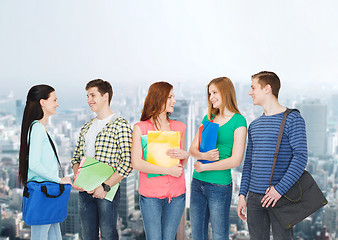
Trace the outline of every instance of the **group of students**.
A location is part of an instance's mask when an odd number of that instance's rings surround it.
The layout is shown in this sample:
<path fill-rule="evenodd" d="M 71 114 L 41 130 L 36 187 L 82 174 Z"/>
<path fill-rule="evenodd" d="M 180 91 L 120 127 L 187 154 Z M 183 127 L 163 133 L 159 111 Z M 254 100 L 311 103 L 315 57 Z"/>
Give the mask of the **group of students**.
<path fill-rule="evenodd" d="M 199 152 L 199 132 L 194 138 L 188 153 L 185 148 L 186 125 L 180 121 L 170 120 L 170 114 L 174 111 L 175 97 L 172 85 L 167 82 L 156 82 L 150 86 L 146 97 L 139 122 L 135 124 L 133 130 L 125 119 L 112 112 L 110 105 L 113 94 L 111 85 L 106 81 L 100 79 L 92 80 L 86 85 L 88 105 L 97 116 L 82 126 L 71 162 L 74 174 L 78 172 L 80 162 L 83 157 L 90 156 L 115 168 L 115 173 L 100 186 L 89 192 L 74 186 L 79 192 L 79 209 L 83 240 L 106 239 L 118 239 L 118 234 L 116 229 L 120 196 L 119 189 L 112 202 L 104 199 L 110 188 L 129 175 L 133 169 L 139 171 L 139 183 L 140 207 L 147 240 L 174 240 L 185 207 L 186 191 L 184 168 L 190 156 L 196 159 L 209 160 L 209 163 L 196 162 L 191 185 L 190 216 L 193 240 L 207 240 L 210 221 L 213 240 L 229 240 L 229 217 L 232 194 L 232 182 L 231 169 L 240 166 L 244 155 L 247 135 L 248 141 L 242 174 L 237 211 L 238 216 L 243 220 L 247 219 L 248 228 L 251 239 L 263 240 L 270 239 L 270 225 L 274 239 L 293 239 L 293 229 L 284 230 L 273 215 L 271 209 L 286 191 L 298 180 L 305 168 L 307 161 L 307 146 L 304 120 L 297 111 L 293 111 L 287 118 L 275 172 L 271 187 L 269 186 L 274 150 L 282 118 L 286 108 L 278 103 L 278 94 L 280 87 L 280 81 L 276 73 L 264 71 L 252 76 L 252 82 L 249 94 L 253 99 L 253 104 L 262 106 L 264 113 L 250 124 L 248 131 L 246 121 L 237 106 L 235 90 L 231 80 L 226 77 L 214 78 L 207 86 L 208 112 L 200 124 L 210 121 L 219 124 L 216 148 L 207 152 Z M 19 177 L 23 184 L 29 181 L 51 181 L 60 183 L 71 184 L 71 178 L 58 178 L 58 164 L 48 140 L 46 125 L 49 117 L 55 113 L 58 106 L 55 90 L 47 85 L 36 85 L 29 90 L 22 124 L 19 169 Z M 155 165 L 145 160 L 141 139 L 149 131 L 177 131 L 181 133 L 180 148 L 169 149 L 166 154 L 173 158 L 180 159 L 180 163 L 168 168 Z M 59 224 L 31 226 L 31 239 L 62 239 Z M 32 123 L 29 159 L 27 163 L 27 138 L 29 129 Z M 146 174 L 161 174 L 150 178 Z"/>

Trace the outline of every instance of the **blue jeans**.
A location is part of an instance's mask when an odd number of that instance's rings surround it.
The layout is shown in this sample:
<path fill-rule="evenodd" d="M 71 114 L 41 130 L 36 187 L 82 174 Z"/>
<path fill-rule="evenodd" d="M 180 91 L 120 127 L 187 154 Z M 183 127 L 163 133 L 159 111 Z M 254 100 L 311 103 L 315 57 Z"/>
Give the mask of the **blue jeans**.
<path fill-rule="evenodd" d="M 31 240 L 62 240 L 61 232 L 59 223 L 54 223 L 56 224 L 37 225 L 32 225 L 31 228 Z"/>
<path fill-rule="evenodd" d="M 267 208 L 263 207 L 261 201 L 264 195 L 265 194 L 259 194 L 251 192 L 248 192 L 247 203 L 247 220 L 248 228 L 250 236 L 250 239 L 255 240 L 270 240 L 270 224 L 272 227 L 272 234 L 274 240 L 288 240 L 293 239 L 293 228 L 287 230 L 282 227 L 274 215 L 271 211 L 271 208 Z"/>
<path fill-rule="evenodd" d="M 177 230 L 185 207 L 185 194 L 180 195 L 180 196 L 173 198 L 169 204 L 169 198 L 162 199 L 154 198 L 150 198 L 140 195 L 140 206 L 146 237 L 147 240 L 174 240 L 176 235 Z"/>
<path fill-rule="evenodd" d="M 190 219 L 191 223 L 192 232 L 192 236 L 193 240 L 208 240 L 208 230 L 209 218 L 211 222 L 213 240 L 222 240 L 229 239 L 229 221 L 230 207 L 232 195 L 232 182 L 228 185 L 222 185 L 210 183 L 198 180 L 193 178 L 191 185 Z"/>
<path fill-rule="evenodd" d="M 85 240 L 99 240 L 99 228 L 100 230 L 101 240 L 118 240 L 119 238 L 116 227 L 117 223 L 119 200 L 120 202 L 120 190 L 119 188 L 112 202 L 105 199 L 92 198 L 92 195 L 85 192 L 79 192 L 79 208 L 80 218 L 82 229 L 82 238 Z"/>

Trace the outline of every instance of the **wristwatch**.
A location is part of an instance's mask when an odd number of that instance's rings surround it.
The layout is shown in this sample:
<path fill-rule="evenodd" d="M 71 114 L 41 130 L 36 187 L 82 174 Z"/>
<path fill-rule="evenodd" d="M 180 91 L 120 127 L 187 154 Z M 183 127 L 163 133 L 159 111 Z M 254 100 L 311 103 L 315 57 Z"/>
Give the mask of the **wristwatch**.
<path fill-rule="evenodd" d="M 111 188 L 111 187 L 103 182 L 102 184 L 101 184 L 104 190 L 104 191 L 109 192 Z"/>

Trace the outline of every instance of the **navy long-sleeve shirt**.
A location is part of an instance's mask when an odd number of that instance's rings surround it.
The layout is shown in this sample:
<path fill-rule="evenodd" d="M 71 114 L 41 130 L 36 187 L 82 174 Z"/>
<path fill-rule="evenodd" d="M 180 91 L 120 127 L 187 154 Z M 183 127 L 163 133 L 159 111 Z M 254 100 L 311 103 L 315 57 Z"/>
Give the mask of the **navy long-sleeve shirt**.
<path fill-rule="evenodd" d="M 263 194 L 269 186 L 274 154 L 280 127 L 284 112 L 270 116 L 262 115 L 251 123 L 248 130 L 248 143 L 245 160 L 243 168 L 240 191 L 239 194 L 246 196 L 248 191 Z M 304 171 L 307 161 L 307 145 L 305 123 L 300 113 L 296 111 L 292 111 L 287 118 L 281 143 L 275 170 L 273 177 L 272 184 L 278 193 L 282 195 L 286 193 L 299 178 Z"/>

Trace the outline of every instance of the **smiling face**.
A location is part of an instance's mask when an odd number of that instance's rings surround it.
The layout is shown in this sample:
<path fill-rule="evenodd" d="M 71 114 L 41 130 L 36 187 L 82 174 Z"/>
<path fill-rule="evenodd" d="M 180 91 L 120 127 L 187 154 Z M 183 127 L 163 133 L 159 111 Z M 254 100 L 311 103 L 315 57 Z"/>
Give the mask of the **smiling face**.
<path fill-rule="evenodd" d="M 250 88 L 249 94 L 253 99 L 253 105 L 262 105 L 264 101 L 266 94 L 266 89 L 268 85 L 264 87 L 260 84 L 258 78 L 254 78 L 252 81 L 251 90 Z"/>
<path fill-rule="evenodd" d="M 170 91 L 166 105 L 165 111 L 171 113 L 174 111 L 174 106 L 176 102 L 175 97 L 173 91 L 173 89 L 170 90 L 172 91 Z"/>
<path fill-rule="evenodd" d="M 103 109 L 108 103 L 108 93 L 103 94 L 102 96 L 97 87 L 91 87 L 93 88 L 89 88 L 87 92 L 87 100 L 88 104 L 93 112 L 97 112 L 96 113 Z"/>
<path fill-rule="evenodd" d="M 212 104 L 213 108 L 218 109 L 222 106 L 222 97 L 220 92 L 214 83 L 209 86 L 208 92 L 209 90 L 209 100 Z"/>
<path fill-rule="evenodd" d="M 57 101 L 57 97 L 55 91 L 54 91 L 50 93 L 48 99 L 41 99 L 40 103 L 43 111 L 44 112 L 44 116 L 50 116 L 56 114 L 56 108 L 59 106 Z"/>

